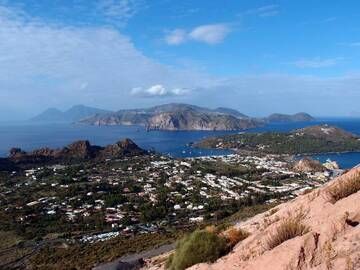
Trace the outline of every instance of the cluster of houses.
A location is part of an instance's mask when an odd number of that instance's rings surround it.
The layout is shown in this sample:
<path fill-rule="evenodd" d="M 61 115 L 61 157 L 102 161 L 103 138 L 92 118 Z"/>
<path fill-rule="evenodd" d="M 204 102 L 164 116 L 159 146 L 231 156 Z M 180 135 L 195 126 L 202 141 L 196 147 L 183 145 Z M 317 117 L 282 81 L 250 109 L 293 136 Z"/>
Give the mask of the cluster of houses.
<path fill-rule="evenodd" d="M 294 197 L 331 179 L 333 175 L 340 172 L 336 166 L 329 161 L 326 165 L 327 171 L 308 173 L 300 173 L 293 170 L 288 161 L 273 155 L 259 156 L 244 156 L 235 154 L 223 156 L 211 156 L 182 159 L 172 159 L 168 157 L 154 155 L 146 158 L 138 157 L 112 161 L 108 160 L 106 164 L 91 164 L 77 169 L 78 176 L 73 176 L 70 182 L 65 184 L 60 181 L 61 177 L 67 175 L 68 166 L 61 165 L 36 168 L 25 171 L 23 175 L 19 175 L 15 172 L 8 177 L 16 177 L 17 183 L 14 187 L 0 186 L 0 193 L 10 196 L 30 187 L 42 188 L 43 192 L 34 193 L 11 206 L 0 199 L 0 206 L 5 208 L 10 213 L 14 208 L 22 214 L 17 219 L 22 222 L 40 215 L 51 216 L 64 216 L 68 222 L 84 222 L 94 214 L 102 213 L 103 220 L 106 224 L 106 231 L 93 235 L 84 236 L 81 241 L 85 243 L 90 243 L 113 238 L 120 234 L 154 232 L 161 228 L 161 224 L 180 225 L 203 222 L 207 215 L 214 215 L 208 210 L 208 201 L 213 198 L 222 200 L 224 206 L 228 201 L 239 200 L 257 194 L 281 194 L 277 198 L 285 200 Z M 142 206 L 137 203 L 138 201 L 156 206 L 159 201 L 159 188 L 166 189 L 167 205 L 167 215 L 162 221 L 156 220 L 152 223 L 142 223 L 140 216 Z M 214 164 L 219 162 L 258 171 L 259 173 L 256 179 L 247 174 L 231 176 L 222 175 L 215 172 L 211 173 L 196 169 L 192 169 L 194 165 L 202 162 Z M 124 201 L 117 201 L 109 206 L 107 199 L 109 195 L 126 197 Z M 50 173 L 43 176 L 42 172 L 50 169 Z M 43 196 L 47 192 L 52 196 Z M 274 202 L 272 197 L 268 202 Z M 74 194 L 74 187 L 78 190 Z M 124 219 L 129 224 L 124 224 Z"/>

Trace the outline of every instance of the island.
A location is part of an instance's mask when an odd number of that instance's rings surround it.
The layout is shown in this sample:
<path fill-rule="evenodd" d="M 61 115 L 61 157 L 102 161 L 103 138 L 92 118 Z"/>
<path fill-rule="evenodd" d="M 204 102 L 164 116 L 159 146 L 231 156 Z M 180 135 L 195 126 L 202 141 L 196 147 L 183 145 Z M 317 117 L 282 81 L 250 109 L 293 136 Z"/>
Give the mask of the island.
<path fill-rule="evenodd" d="M 251 118 L 235 110 L 224 108 L 211 109 L 188 104 L 172 103 L 144 109 L 122 110 L 114 113 L 104 114 L 98 114 L 80 121 L 80 123 L 94 125 L 138 125 L 145 126 L 147 130 L 166 130 L 173 131 L 182 130 L 186 131 L 193 130 L 242 130 L 256 127 L 262 125 L 263 121 Z"/>
<path fill-rule="evenodd" d="M 31 119 L 32 122 L 53 122 L 76 123 L 99 126 L 118 125 L 132 125 L 143 126 L 149 131 L 157 130 L 174 131 L 231 131 L 244 130 L 261 126 L 274 122 L 305 122 L 314 121 L 313 117 L 306 113 L 297 113 L 292 115 L 284 114 L 273 114 L 267 117 L 259 118 L 249 116 L 234 109 L 223 107 L 219 107 L 214 109 L 181 103 L 169 103 L 148 108 L 132 109 L 124 109 L 116 111 L 112 111 L 99 109 L 82 105 L 76 105 L 66 111 L 61 111 L 57 109 L 51 108 L 36 116 Z"/>
<path fill-rule="evenodd" d="M 266 121 L 271 123 L 274 122 L 304 122 L 313 121 L 316 119 L 307 113 L 301 112 L 302 113 L 298 113 L 291 115 L 275 113 L 263 119 Z"/>
<path fill-rule="evenodd" d="M 325 153 L 334 152 L 351 152 L 360 151 L 360 138 L 357 136 L 337 127 L 332 126 L 326 125 L 317 125 L 295 130 L 287 133 L 276 132 L 254 133 L 245 133 L 207 138 L 193 145 L 196 147 L 207 148 L 232 149 L 238 152 L 265 153 L 266 154 L 292 154 L 290 155 L 305 154 Z"/>

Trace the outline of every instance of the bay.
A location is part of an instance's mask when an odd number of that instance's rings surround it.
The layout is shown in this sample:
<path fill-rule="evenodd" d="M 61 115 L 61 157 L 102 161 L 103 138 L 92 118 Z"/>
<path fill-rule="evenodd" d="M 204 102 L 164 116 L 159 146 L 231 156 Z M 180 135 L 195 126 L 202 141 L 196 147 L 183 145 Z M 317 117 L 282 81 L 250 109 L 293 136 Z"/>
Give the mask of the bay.
<path fill-rule="evenodd" d="M 207 137 L 238 133 L 238 131 L 155 131 L 147 132 L 143 127 L 135 126 L 93 126 L 73 124 L 32 124 L 26 123 L 4 123 L 0 124 L 0 156 L 5 157 L 12 147 L 18 147 L 27 151 L 42 147 L 46 147 L 55 148 L 62 147 L 77 140 L 89 140 L 92 144 L 103 145 L 112 144 L 125 138 L 130 138 L 141 147 L 145 149 L 152 150 L 175 157 L 190 157 L 214 155 L 224 155 L 232 153 L 229 150 L 195 149 L 190 146 L 190 143 L 195 142 Z M 360 118 L 319 118 L 318 120 L 310 122 L 282 123 L 272 123 L 265 126 L 251 129 L 244 132 L 264 132 L 269 131 L 286 132 L 311 125 L 326 124 L 337 126 L 360 136 Z M 342 168 L 350 168 L 360 163 L 360 153 L 342 153 L 340 154 L 331 154 L 313 155 L 313 157 L 323 162 L 328 159 L 337 161 Z"/>

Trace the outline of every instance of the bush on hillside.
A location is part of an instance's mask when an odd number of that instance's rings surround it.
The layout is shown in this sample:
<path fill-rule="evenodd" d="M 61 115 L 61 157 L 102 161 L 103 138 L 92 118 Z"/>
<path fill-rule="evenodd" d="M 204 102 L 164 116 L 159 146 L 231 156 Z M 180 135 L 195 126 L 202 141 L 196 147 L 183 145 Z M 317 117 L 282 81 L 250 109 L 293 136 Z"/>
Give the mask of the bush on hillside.
<path fill-rule="evenodd" d="M 210 231 L 202 230 L 198 230 L 186 236 L 178 242 L 175 253 L 170 257 L 166 265 L 169 270 L 182 270 L 187 268 L 195 264 L 203 262 L 213 262 L 223 255 L 225 255 L 229 249 L 227 242 L 223 237 L 219 236 L 215 233 Z"/>

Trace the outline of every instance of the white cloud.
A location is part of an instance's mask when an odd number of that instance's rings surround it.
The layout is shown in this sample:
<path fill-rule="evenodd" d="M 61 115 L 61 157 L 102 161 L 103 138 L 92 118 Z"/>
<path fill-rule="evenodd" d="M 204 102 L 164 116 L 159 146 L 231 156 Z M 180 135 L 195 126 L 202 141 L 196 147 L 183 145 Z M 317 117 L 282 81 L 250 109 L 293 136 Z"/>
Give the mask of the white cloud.
<path fill-rule="evenodd" d="M 178 96 L 186 94 L 189 90 L 182 88 L 176 88 L 168 89 L 164 86 L 161 84 L 157 84 L 148 88 L 136 87 L 131 90 L 131 94 L 136 96 L 149 97 L 163 97 L 174 96 Z"/>
<path fill-rule="evenodd" d="M 130 39 L 112 28 L 100 27 L 69 27 L 42 22 L 21 16 L 14 16 L 13 12 L 2 6 L 0 16 L 0 92 L 8 98 L 0 100 L 0 106 L 5 106 L 8 100 L 16 100 L 17 105 L 24 110 L 31 110 L 35 105 L 40 109 L 50 106 L 61 106 L 79 103 L 115 108 L 120 108 L 126 106 L 137 106 L 139 99 L 130 95 L 129 90 L 139 85 L 154 85 L 160 82 L 165 85 L 176 86 L 176 88 L 194 88 L 211 83 L 210 77 L 190 69 L 178 69 L 161 64 L 145 56 L 135 48 Z M 180 94 L 173 89 L 174 95 Z"/>
<path fill-rule="evenodd" d="M 97 8 L 103 15 L 107 17 L 109 21 L 114 22 L 125 23 L 137 13 L 143 3 L 139 0 L 99 0 L 97 4 Z"/>
<path fill-rule="evenodd" d="M 24 117 L 29 117 L 36 107 L 39 111 L 47 107 L 65 107 L 80 103 L 112 109 L 130 108 L 158 104 L 160 99 L 175 101 L 181 97 L 181 101 L 196 104 L 210 106 L 227 106 L 237 108 L 251 115 L 273 112 L 276 103 L 280 112 L 290 112 L 303 110 L 316 113 L 340 115 L 357 108 L 360 97 L 360 74 L 327 78 L 281 75 L 238 76 L 234 78 L 216 78 L 196 72 L 189 68 L 179 70 L 159 63 L 145 56 L 135 48 L 130 39 L 112 28 L 96 27 L 68 27 L 45 23 L 0 6 L 0 111 L 0 118 L 8 119 L 9 115 L 4 112 L 13 112 L 21 118 L 20 112 L 26 113 Z M 320 67 L 331 65 L 340 59 L 301 59 L 300 66 Z M 153 99 L 139 98 L 139 96 L 153 97 Z M 138 86 L 146 86 L 135 90 L 130 90 Z"/>
<path fill-rule="evenodd" d="M 268 5 L 257 8 L 252 9 L 248 10 L 241 14 L 239 15 L 253 15 L 261 17 L 268 17 L 275 16 L 279 14 L 279 6 L 274 4 L 270 5 Z"/>
<path fill-rule="evenodd" d="M 223 41 L 230 31 L 229 27 L 227 25 L 223 24 L 213 24 L 209 25 L 205 25 L 199 26 L 192 30 L 189 34 L 190 37 L 194 40 L 207 43 L 210 44 L 215 44 L 219 43 Z"/>
<path fill-rule="evenodd" d="M 358 100 L 360 100 L 360 73 L 348 75 L 324 77 L 281 74 L 273 74 L 263 74 L 236 76 L 219 81 L 216 86 L 193 92 L 188 100 L 197 100 L 199 105 L 203 105 L 215 107 L 220 105 L 234 108 L 249 115 L 258 116 L 263 116 L 274 112 L 293 113 L 301 111 L 305 111 L 318 116 L 346 116 L 353 110 L 358 109 Z"/>
<path fill-rule="evenodd" d="M 170 45 L 178 45 L 184 43 L 187 39 L 187 34 L 185 30 L 181 29 L 175 29 L 165 36 L 165 41 Z"/>
<path fill-rule="evenodd" d="M 186 42 L 192 40 L 194 41 L 206 43 L 211 45 L 221 43 L 231 31 L 229 25 L 225 24 L 209 24 L 207 25 L 203 25 L 196 27 L 189 31 L 182 29 L 176 29 L 172 31 L 165 36 L 165 40 L 167 44 L 172 45 L 178 45 Z"/>
<path fill-rule="evenodd" d="M 336 58 L 324 59 L 317 57 L 316 58 L 308 59 L 300 59 L 292 63 L 294 65 L 297 67 L 302 68 L 322 68 L 334 66 L 338 63 L 338 61 L 342 59 L 343 58 Z"/>

